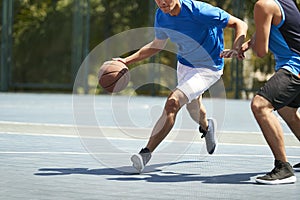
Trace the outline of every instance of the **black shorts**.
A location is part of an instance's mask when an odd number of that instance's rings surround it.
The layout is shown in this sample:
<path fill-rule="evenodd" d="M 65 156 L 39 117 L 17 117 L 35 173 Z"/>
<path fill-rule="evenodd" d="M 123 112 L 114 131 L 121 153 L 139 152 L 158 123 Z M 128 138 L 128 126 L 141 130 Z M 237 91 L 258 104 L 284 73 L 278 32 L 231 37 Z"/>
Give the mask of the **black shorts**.
<path fill-rule="evenodd" d="M 279 69 L 266 83 L 257 93 L 259 95 L 265 98 L 271 103 L 274 108 L 274 110 L 277 110 L 285 106 L 296 108 L 300 108 L 300 78 L 293 74 L 287 70 L 283 69 Z"/>

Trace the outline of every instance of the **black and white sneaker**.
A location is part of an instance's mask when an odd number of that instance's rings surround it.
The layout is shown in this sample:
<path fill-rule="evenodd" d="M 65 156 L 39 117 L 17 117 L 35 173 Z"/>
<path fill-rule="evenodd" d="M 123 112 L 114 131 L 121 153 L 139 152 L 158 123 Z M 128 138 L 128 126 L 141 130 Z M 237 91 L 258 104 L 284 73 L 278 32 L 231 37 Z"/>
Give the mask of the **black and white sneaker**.
<path fill-rule="evenodd" d="M 209 154 L 213 154 L 217 147 L 216 127 L 216 123 L 214 119 L 208 119 L 208 130 L 203 129 L 200 125 L 199 128 L 199 132 L 203 134 L 201 137 L 201 138 L 205 137 L 207 151 Z"/>
<path fill-rule="evenodd" d="M 296 164 L 293 166 L 293 168 L 295 171 L 299 171 L 300 173 L 300 163 Z"/>
<path fill-rule="evenodd" d="M 275 160 L 275 166 L 273 170 L 265 175 L 260 177 L 257 177 L 256 180 L 257 183 L 266 184 L 284 184 L 295 183 L 296 181 L 296 177 L 294 174 L 293 168 L 292 167 L 288 162 L 284 162 L 277 160 Z"/>
<path fill-rule="evenodd" d="M 151 158 L 151 153 L 149 149 L 148 148 L 144 148 L 137 154 L 132 155 L 131 160 L 133 164 L 133 167 L 140 173 L 142 172 L 145 166 L 149 161 Z"/>

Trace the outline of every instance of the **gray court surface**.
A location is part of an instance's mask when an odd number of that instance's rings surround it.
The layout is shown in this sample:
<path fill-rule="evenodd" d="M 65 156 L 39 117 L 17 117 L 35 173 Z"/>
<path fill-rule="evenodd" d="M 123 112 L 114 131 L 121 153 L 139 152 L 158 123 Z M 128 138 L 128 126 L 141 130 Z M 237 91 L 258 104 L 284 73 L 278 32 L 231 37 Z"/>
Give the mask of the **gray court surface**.
<path fill-rule="evenodd" d="M 273 157 L 250 111 L 250 101 L 238 100 L 204 99 L 204 103 L 207 107 L 208 116 L 217 119 L 218 125 L 218 138 L 219 144 L 216 153 L 210 156 L 206 153 L 205 141 L 201 139 L 195 124 L 189 117 L 184 108 L 179 114 L 173 130 L 154 153 L 151 160 L 143 173 L 139 174 L 131 167 L 130 156 L 140 150 L 145 144 L 153 126 L 161 111 L 165 98 L 134 96 L 130 97 L 101 95 L 97 96 L 75 96 L 67 94 L 44 94 L 0 93 L 0 199 L 8 200 L 21 199 L 43 200 L 50 199 L 60 200 L 69 199 L 164 199 L 274 199 L 300 199 L 300 172 L 295 173 L 298 180 L 296 184 L 278 185 L 273 186 L 256 184 L 254 180 L 256 176 L 269 172 L 273 167 Z M 291 165 L 300 162 L 300 143 L 283 123 L 287 154 Z"/>

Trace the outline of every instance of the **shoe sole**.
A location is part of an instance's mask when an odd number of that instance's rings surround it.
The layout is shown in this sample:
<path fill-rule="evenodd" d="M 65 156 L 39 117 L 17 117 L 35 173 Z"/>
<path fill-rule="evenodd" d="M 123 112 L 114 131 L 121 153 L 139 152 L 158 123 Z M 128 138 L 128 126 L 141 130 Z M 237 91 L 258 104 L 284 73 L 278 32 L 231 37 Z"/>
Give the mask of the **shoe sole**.
<path fill-rule="evenodd" d="M 300 163 L 296 164 L 293 166 L 294 171 L 300 172 Z"/>
<path fill-rule="evenodd" d="M 295 172 L 300 172 L 300 168 L 293 168 Z"/>
<path fill-rule="evenodd" d="M 213 154 L 217 149 L 217 143 L 211 151 L 209 151 L 207 150 L 209 154 Z"/>
<path fill-rule="evenodd" d="M 217 138 L 216 133 L 216 129 L 217 125 L 216 120 L 212 119 L 208 119 L 211 120 L 213 125 L 214 125 L 214 134 L 215 144 L 212 149 L 207 149 L 207 152 L 210 154 L 212 154 L 216 151 L 217 147 L 217 143 L 216 136 Z M 206 145 L 207 147 L 208 141 L 207 143 L 208 140 L 205 136 Z"/>
<path fill-rule="evenodd" d="M 131 159 L 131 160 L 133 164 L 132 166 L 140 173 L 143 171 L 144 167 L 145 167 L 143 163 L 142 158 L 139 154 L 136 154 L 132 156 Z"/>
<path fill-rule="evenodd" d="M 263 184 L 273 185 L 282 184 L 290 184 L 295 183 L 297 179 L 296 180 L 296 176 L 292 176 L 284 179 L 278 180 L 267 181 L 269 180 L 256 179 L 255 181 L 258 183 Z"/>

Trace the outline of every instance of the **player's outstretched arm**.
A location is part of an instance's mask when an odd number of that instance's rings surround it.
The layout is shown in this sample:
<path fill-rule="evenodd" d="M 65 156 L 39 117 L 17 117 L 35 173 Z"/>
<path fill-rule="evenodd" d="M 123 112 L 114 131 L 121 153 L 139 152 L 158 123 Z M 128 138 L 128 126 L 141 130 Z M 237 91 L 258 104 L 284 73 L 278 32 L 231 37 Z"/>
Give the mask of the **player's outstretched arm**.
<path fill-rule="evenodd" d="M 162 40 L 154 39 L 153 41 L 147 44 L 133 54 L 127 57 L 123 58 L 113 58 L 113 60 L 118 60 L 122 62 L 127 65 L 143 60 L 152 56 L 156 54 L 162 50 L 165 46 L 167 42 L 167 40 Z"/>

